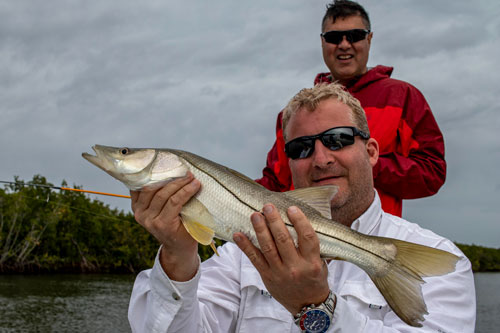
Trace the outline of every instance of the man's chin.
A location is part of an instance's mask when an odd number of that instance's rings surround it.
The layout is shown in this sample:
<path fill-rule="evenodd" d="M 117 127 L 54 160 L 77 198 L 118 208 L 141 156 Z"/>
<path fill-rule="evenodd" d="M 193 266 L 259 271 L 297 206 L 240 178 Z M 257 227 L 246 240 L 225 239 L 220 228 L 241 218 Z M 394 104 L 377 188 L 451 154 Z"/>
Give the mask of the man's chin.
<path fill-rule="evenodd" d="M 341 212 L 339 210 L 345 206 L 346 202 L 345 197 L 345 193 L 341 192 L 338 192 L 333 198 L 330 203 L 331 209 L 333 210 L 337 210 L 337 212 Z"/>

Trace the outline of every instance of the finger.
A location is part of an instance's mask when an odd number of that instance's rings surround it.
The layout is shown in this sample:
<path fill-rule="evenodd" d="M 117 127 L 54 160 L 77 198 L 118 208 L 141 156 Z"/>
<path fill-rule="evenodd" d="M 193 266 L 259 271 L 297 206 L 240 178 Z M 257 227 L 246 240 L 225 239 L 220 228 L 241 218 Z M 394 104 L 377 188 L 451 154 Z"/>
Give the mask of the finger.
<path fill-rule="evenodd" d="M 131 200 L 131 205 L 134 206 L 134 205 L 137 201 L 140 194 L 140 192 L 139 191 L 135 191 L 131 190 L 130 192 Z"/>
<path fill-rule="evenodd" d="M 315 231 L 307 217 L 303 213 L 300 209 L 295 206 L 290 206 L 287 211 L 288 216 L 294 227 L 297 233 L 299 251 L 302 257 L 310 259 L 318 257 L 320 253 L 319 240 Z"/>
<path fill-rule="evenodd" d="M 282 260 L 277 249 L 274 238 L 269 229 L 265 219 L 263 215 L 259 213 L 253 213 L 251 216 L 251 221 L 256 234 L 256 237 L 259 244 L 260 250 L 263 255 L 270 266 L 274 267 L 278 267 L 282 264 Z"/>
<path fill-rule="evenodd" d="M 159 215 L 162 210 L 170 199 L 185 186 L 191 182 L 192 182 L 194 178 L 192 174 L 188 174 L 187 176 L 173 181 L 158 189 L 152 190 L 144 190 L 144 200 L 148 202 L 148 207 L 147 207 L 150 216 L 155 216 Z M 143 199 L 141 194 L 139 201 Z M 180 212 L 181 206 L 178 213 Z"/>
<path fill-rule="evenodd" d="M 142 211 L 148 209 L 150 203 L 152 198 L 154 195 L 160 188 L 156 188 L 155 190 L 151 190 L 145 189 L 137 191 L 130 191 L 132 199 L 132 209 L 134 212 L 138 211 Z"/>
<path fill-rule="evenodd" d="M 298 256 L 297 250 L 294 242 L 284 222 L 283 221 L 279 212 L 274 205 L 270 204 L 266 204 L 263 209 L 263 213 L 268 223 L 268 226 L 277 248 L 279 255 L 283 261 L 293 260 L 297 258 Z"/>
<path fill-rule="evenodd" d="M 252 243 L 243 233 L 238 232 L 233 235 L 233 239 L 242 252 L 247 256 L 257 270 L 262 274 L 264 271 L 269 269 L 269 265 L 266 259 L 260 250 L 255 246 Z"/>
<path fill-rule="evenodd" d="M 179 217 L 179 215 L 184 205 L 200 190 L 201 184 L 198 180 L 192 179 L 189 183 L 185 185 L 178 189 L 174 194 L 170 195 L 170 192 L 166 188 L 164 192 L 159 191 L 153 200 L 155 205 L 162 206 L 158 215 L 158 220 L 165 220 L 169 221 Z M 155 201 L 158 196 L 158 203 Z"/>

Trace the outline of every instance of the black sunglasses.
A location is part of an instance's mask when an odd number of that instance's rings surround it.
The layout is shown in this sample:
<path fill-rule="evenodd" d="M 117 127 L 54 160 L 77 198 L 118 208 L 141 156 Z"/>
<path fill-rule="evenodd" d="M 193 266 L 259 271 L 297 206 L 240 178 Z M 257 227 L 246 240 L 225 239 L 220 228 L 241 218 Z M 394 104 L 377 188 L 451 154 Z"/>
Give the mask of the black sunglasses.
<path fill-rule="evenodd" d="M 321 34 L 325 41 L 325 42 L 338 45 L 342 42 L 344 36 L 346 36 L 347 41 L 352 44 L 361 40 L 365 39 L 370 32 L 370 30 L 362 29 L 351 29 L 353 30 L 335 31 L 330 31 L 322 33 Z"/>
<path fill-rule="evenodd" d="M 316 135 L 299 137 L 290 141 L 285 144 L 285 152 L 288 157 L 292 159 L 300 159 L 310 157 L 314 151 L 315 142 L 318 138 L 325 147 L 333 151 L 339 150 L 343 147 L 354 144 L 355 136 L 359 136 L 366 140 L 370 138 L 369 134 L 359 130 L 357 128 L 345 126 L 346 127 L 334 127 Z"/>

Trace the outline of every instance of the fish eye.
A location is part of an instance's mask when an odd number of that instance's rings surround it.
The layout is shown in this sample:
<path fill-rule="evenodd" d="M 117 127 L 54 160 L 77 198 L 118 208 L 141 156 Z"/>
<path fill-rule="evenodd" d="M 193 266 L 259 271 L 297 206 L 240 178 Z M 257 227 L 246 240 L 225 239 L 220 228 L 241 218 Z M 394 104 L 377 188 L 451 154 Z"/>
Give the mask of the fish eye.
<path fill-rule="evenodd" d="M 129 153 L 129 149 L 127 148 L 122 148 L 121 147 L 120 152 L 122 155 L 127 155 Z"/>

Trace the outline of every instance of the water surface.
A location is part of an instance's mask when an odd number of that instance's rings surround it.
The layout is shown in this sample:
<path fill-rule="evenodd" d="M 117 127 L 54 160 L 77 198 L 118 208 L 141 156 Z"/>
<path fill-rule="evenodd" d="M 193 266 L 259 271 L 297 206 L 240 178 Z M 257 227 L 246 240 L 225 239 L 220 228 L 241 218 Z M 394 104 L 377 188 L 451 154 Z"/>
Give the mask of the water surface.
<path fill-rule="evenodd" d="M 476 289 L 477 309 L 476 330 L 477 333 L 490 332 L 495 333 L 500 332 L 500 273 L 475 273 L 474 277 Z"/>
<path fill-rule="evenodd" d="M 127 316 L 128 303 L 135 276 L 130 275 L 0 275 L 0 332 L 130 332 Z M 476 332 L 481 333 L 500 332 L 500 273 L 475 273 L 475 278 L 477 301 L 477 311 Z"/>
<path fill-rule="evenodd" d="M 135 277 L 130 275 L 9 275 L 0 275 L 0 332 L 130 332 L 127 316 L 127 309 L 133 282 Z"/>

